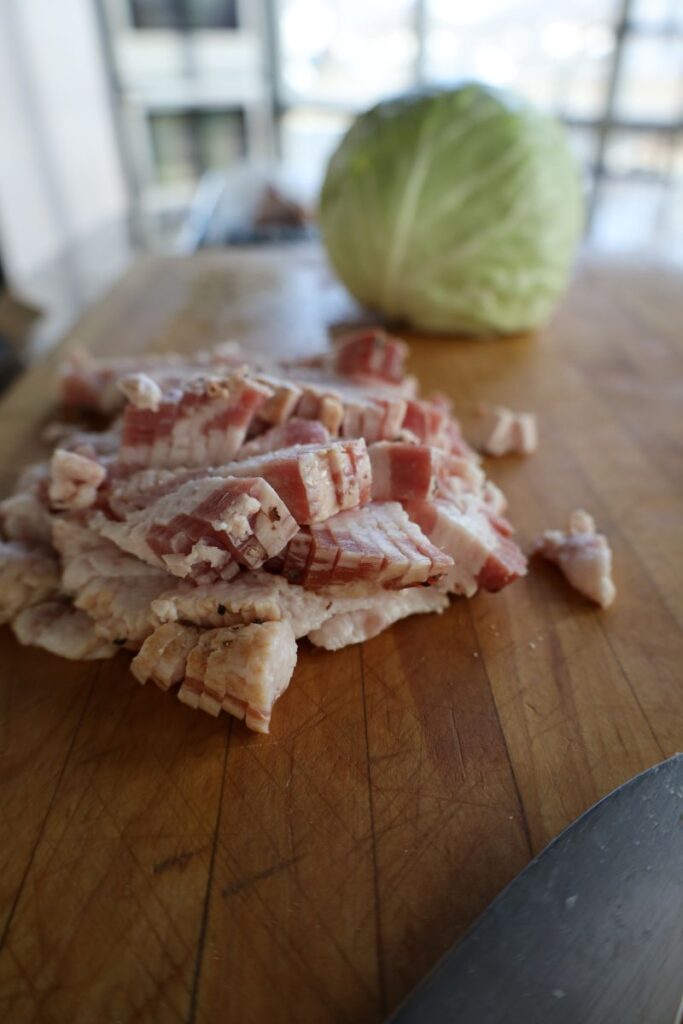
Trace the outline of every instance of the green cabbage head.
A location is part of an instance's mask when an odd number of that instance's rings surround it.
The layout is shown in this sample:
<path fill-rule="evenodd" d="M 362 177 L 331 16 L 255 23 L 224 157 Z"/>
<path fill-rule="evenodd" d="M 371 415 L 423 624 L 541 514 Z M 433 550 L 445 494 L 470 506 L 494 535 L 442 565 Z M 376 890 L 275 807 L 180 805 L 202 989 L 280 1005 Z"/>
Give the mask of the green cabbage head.
<path fill-rule="evenodd" d="M 540 326 L 548 317 L 566 285 L 583 218 L 581 182 L 564 133 L 557 122 L 514 96 L 477 84 L 467 84 L 452 90 L 418 94 L 384 102 L 358 117 L 330 159 L 319 204 L 323 238 L 333 266 L 352 294 L 362 303 L 419 329 L 472 335 L 515 332 Z"/>

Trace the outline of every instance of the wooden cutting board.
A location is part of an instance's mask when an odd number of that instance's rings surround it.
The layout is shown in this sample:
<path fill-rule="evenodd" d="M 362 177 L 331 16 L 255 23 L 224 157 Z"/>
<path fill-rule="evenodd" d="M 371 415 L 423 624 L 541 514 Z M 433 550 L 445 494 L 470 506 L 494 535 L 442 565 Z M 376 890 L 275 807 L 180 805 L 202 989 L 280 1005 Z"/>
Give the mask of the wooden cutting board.
<path fill-rule="evenodd" d="M 412 338 L 410 366 L 426 387 L 451 393 L 465 419 L 479 399 L 539 412 L 541 449 L 533 458 L 492 461 L 487 469 L 508 495 L 522 545 L 581 505 L 591 511 L 613 544 L 618 600 L 603 613 L 572 592 L 553 568 L 540 564 L 505 593 L 453 601 L 447 614 L 406 620 L 369 643 L 332 654 L 303 647 L 290 689 L 277 706 L 270 737 L 251 736 L 237 721 L 212 719 L 131 678 L 125 654 L 101 664 L 73 664 L 16 644 L 7 628 L 1 632 L 0 1019 L 10 1022 L 376 1022 L 384 1016 L 530 858 L 589 805 L 624 780 L 683 747 L 683 337 L 683 277 L 660 269 L 585 261 L 561 311 L 541 337 L 491 342 Z M 254 349 L 303 354 L 322 348 L 328 327 L 360 316 L 312 248 L 143 261 L 78 327 L 77 340 L 100 354 L 188 348 L 233 336 Z M 25 461 L 41 456 L 40 429 L 54 412 L 53 360 L 29 371 L 0 406 L 0 470 L 6 487 Z"/>

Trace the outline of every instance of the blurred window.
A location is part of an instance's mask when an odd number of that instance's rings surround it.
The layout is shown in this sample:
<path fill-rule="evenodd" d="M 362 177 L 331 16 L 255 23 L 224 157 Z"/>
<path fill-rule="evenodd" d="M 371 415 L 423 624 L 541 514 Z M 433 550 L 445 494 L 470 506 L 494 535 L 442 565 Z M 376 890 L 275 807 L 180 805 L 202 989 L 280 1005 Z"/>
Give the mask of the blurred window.
<path fill-rule="evenodd" d="M 561 118 L 567 124 L 569 140 L 585 172 L 591 210 L 592 235 L 596 241 L 630 238 L 638 245 L 657 228 L 660 234 L 681 220 L 670 213 L 680 198 L 683 142 L 683 0 L 479 0 L 474 4 L 441 0 L 272 0 L 278 14 L 279 106 L 284 112 L 280 124 L 283 156 L 287 162 L 297 158 L 301 138 L 310 157 L 308 177 L 322 176 L 325 160 L 352 113 L 391 93 L 422 84 L 450 85 L 472 78 L 515 90 Z M 623 221 L 618 230 L 610 225 L 615 216 Z"/>
<path fill-rule="evenodd" d="M 142 207 L 147 188 L 155 205 L 163 201 L 164 191 L 176 206 L 202 171 L 227 165 L 243 154 L 258 161 L 277 153 L 311 198 L 320 184 L 327 158 L 355 114 L 387 96 L 423 85 L 449 85 L 472 78 L 515 90 L 564 120 L 571 144 L 585 172 L 592 235 L 595 241 L 623 198 L 628 217 L 643 202 L 642 224 L 676 225 L 681 218 L 670 213 L 680 198 L 683 134 L 683 0 L 391 0 L 97 0 L 120 14 L 111 23 L 114 76 L 126 123 L 134 123 L 132 158 L 140 167 L 128 176 L 142 182 Z M 609 214 L 596 215 L 602 202 Z"/>
<path fill-rule="evenodd" d="M 130 0 L 131 20 L 134 27 L 141 29 L 192 29 L 237 28 L 237 14 L 235 0 Z"/>

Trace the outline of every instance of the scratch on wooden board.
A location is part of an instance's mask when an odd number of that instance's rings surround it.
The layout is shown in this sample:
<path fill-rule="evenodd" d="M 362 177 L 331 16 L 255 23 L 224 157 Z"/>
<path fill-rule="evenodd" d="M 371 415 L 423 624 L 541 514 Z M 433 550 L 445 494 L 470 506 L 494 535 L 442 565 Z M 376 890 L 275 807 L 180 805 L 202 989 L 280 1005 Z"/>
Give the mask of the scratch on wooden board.
<path fill-rule="evenodd" d="M 283 861 L 253 875 L 247 877 L 222 889 L 222 897 L 228 898 L 253 885 L 260 881 L 264 880 L 278 874 L 292 866 L 306 856 L 306 854 L 301 854 L 288 860 Z"/>
<path fill-rule="evenodd" d="M 173 868 L 177 867 L 180 871 L 184 870 L 191 859 L 197 851 L 187 851 L 167 858 L 154 864 L 153 869 L 153 874 L 161 874 Z"/>

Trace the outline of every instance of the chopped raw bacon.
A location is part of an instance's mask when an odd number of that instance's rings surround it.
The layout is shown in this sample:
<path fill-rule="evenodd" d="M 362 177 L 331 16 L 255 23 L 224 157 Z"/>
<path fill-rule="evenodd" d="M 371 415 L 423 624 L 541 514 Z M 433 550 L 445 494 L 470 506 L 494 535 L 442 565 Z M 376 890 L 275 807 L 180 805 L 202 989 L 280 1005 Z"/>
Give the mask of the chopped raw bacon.
<path fill-rule="evenodd" d="M 12 621 L 12 629 L 20 643 L 39 647 L 64 658 L 75 660 L 90 660 L 110 658 L 116 654 L 117 647 L 105 641 L 96 633 L 93 622 L 85 612 L 77 609 L 64 600 L 41 603 L 25 609 Z"/>
<path fill-rule="evenodd" d="M 427 499 L 434 494 L 437 482 L 436 478 L 442 462 L 442 454 L 429 446 L 412 444 L 404 442 L 382 442 L 371 445 L 368 450 L 372 467 L 372 498 L 376 501 L 399 501 L 415 499 Z"/>
<path fill-rule="evenodd" d="M 188 466 L 206 467 L 223 463 L 234 457 L 244 441 L 250 424 L 260 408 L 272 393 L 271 389 L 249 377 L 242 371 L 236 371 L 224 377 L 197 378 L 163 394 L 163 398 L 150 404 L 149 396 L 138 380 L 138 387 L 129 390 L 130 400 L 123 413 L 122 436 L 118 459 L 119 466 L 128 468 Z"/>
<path fill-rule="evenodd" d="M 247 726 L 254 731 L 268 734 L 273 705 L 287 687 L 293 673 L 297 657 L 296 641 L 290 625 L 285 622 L 271 622 L 258 625 L 235 626 L 205 631 L 187 659 L 185 677 L 178 694 L 179 699 L 190 706 L 217 716 L 221 709 L 239 718 L 244 718 Z"/>
<path fill-rule="evenodd" d="M 15 540 L 41 544 L 49 544 L 51 539 L 51 519 L 49 511 L 44 502 L 32 493 L 20 492 L 9 497 L 0 502 L 0 523 L 4 536 L 9 540 Z"/>
<path fill-rule="evenodd" d="M 404 375 L 404 364 L 408 351 L 407 345 L 402 341 L 389 335 L 381 328 L 368 328 L 341 335 L 336 342 L 334 357 L 334 368 L 339 374 L 365 377 L 391 383 L 400 383 Z"/>
<path fill-rule="evenodd" d="M 486 513 L 474 499 L 457 503 L 441 499 L 430 501 L 405 502 L 405 508 L 412 520 L 419 525 L 432 542 L 452 559 L 452 565 L 439 584 L 446 591 L 470 597 L 480 588 L 495 592 L 526 573 L 526 559 L 516 544 L 493 527 Z"/>
<path fill-rule="evenodd" d="M 296 663 L 296 642 L 290 625 L 285 622 L 267 622 L 262 624 L 224 627 L 200 632 L 194 627 L 170 623 L 160 626 L 146 641 L 133 663 L 133 672 L 142 683 L 151 678 L 164 689 L 183 679 L 178 696 L 182 702 L 216 716 L 222 710 L 245 720 L 251 730 L 267 733 L 274 703 L 287 687 Z"/>
<path fill-rule="evenodd" d="M 152 602 L 168 589 L 171 579 L 167 573 L 151 567 L 126 553 L 88 527 L 74 521 L 65 519 L 55 521 L 53 530 L 54 544 L 60 555 L 62 566 L 61 587 L 65 593 L 72 596 L 75 606 L 87 613 L 94 623 L 97 635 L 117 645 L 136 650 L 157 624 L 151 611 Z"/>
<path fill-rule="evenodd" d="M 315 420 L 321 422 L 332 436 L 338 436 L 344 419 L 344 405 L 340 396 L 327 390 L 323 387 L 301 385 L 302 393 L 296 405 L 296 415 L 301 418 Z"/>
<path fill-rule="evenodd" d="M 479 457 L 464 441 L 449 398 L 438 393 L 421 399 L 415 378 L 404 374 L 405 343 L 375 328 L 349 332 L 326 354 L 285 364 L 242 355 L 231 345 L 189 355 L 130 357 L 98 361 L 84 354 L 72 354 L 61 381 L 63 401 L 120 417 L 101 433 L 65 423 L 51 425 L 44 438 L 57 446 L 51 461 L 26 470 L 11 497 L 0 503 L 0 526 L 9 543 L 0 543 L 0 621 L 12 621 L 18 637 L 69 657 L 109 657 L 121 646 L 135 652 L 132 674 L 165 690 L 177 685 L 179 700 L 217 715 L 222 710 L 245 719 L 249 728 L 266 732 L 275 700 L 287 685 L 296 661 L 296 639 L 309 636 L 312 643 L 332 650 L 368 639 L 405 616 L 444 609 L 449 591 L 471 595 L 480 587 L 495 591 L 526 571 L 525 558 L 512 539 L 504 495 L 484 475 Z M 573 519 L 569 535 L 547 534 L 542 549 L 604 604 L 610 599 L 609 556 L 587 517 Z"/>
<path fill-rule="evenodd" d="M 176 576 L 199 580 L 220 577 L 228 579 L 237 574 L 241 565 L 254 569 L 281 551 L 297 531 L 297 524 L 278 495 L 263 478 L 209 477 L 184 483 L 172 492 L 119 522 L 100 517 L 96 522 L 98 531 L 126 551 L 152 565 L 164 568 Z"/>
<path fill-rule="evenodd" d="M 420 442 L 449 450 L 452 443 L 451 429 L 453 422 L 448 412 L 444 410 L 442 406 L 437 406 L 425 400 L 413 399 L 407 401 L 405 413 L 402 424 L 402 428 L 411 432 Z"/>
<path fill-rule="evenodd" d="M 237 345 L 233 343 L 225 343 L 212 350 L 196 352 L 191 355 L 165 354 L 140 355 L 98 360 L 82 349 L 74 349 L 67 357 L 62 366 L 59 383 L 61 401 L 68 406 L 74 406 L 99 412 L 109 416 L 119 411 L 124 403 L 124 395 L 119 389 L 121 379 L 133 373 L 144 373 L 153 378 L 157 384 L 167 387 L 176 386 L 201 372 L 210 372 L 244 364 L 244 359 Z"/>
<path fill-rule="evenodd" d="M 287 547 L 282 570 L 286 578 L 307 588 L 316 589 L 333 584 L 363 581 L 374 582 L 393 589 L 430 582 L 445 574 L 451 566 L 451 559 L 432 544 L 409 518 L 398 503 L 388 502 L 371 504 L 355 511 L 342 513 L 322 523 L 300 531 Z"/>
<path fill-rule="evenodd" d="M 238 461 L 298 445 L 327 444 L 330 439 L 330 434 L 324 425 L 316 420 L 304 419 L 294 417 L 279 425 L 274 426 L 242 445 L 234 458 Z"/>
<path fill-rule="evenodd" d="M 67 422 L 54 421 L 45 428 L 42 435 L 45 442 L 53 446 L 93 457 L 113 455 L 118 451 L 120 440 L 120 426 L 118 422 L 113 423 L 108 430 L 88 431 Z"/>
<path fill-rule="evenodd" d="M 205 471 L 215 476 L 261 477 L 271 485 L 298 523 L 305 524 L 322 521 L 339 512 L 367 502 L 371 494 L 371 468 L 367 449 L 363 440 L 329 442 L 325 445 L 302 445 L 249 458 Z M 134 474 L 130 478 L 116 481 L 109 496 L 110 507 L 116 516 L 122 517 L 137 509 L 145 508 L 150 501 L 174 492 L 179 486 L 199 475 L 196 470 L 149 470 Z"/>
<path fill-rule="evenodd" d="M 257 622 L 286 620 L 290 623 L 297 638 L 320 626 L 330 613 L 330 599 L 289 584 L 286 579 L 266 572 L 245 572 L 229 582 L 222 581 L 196 586 L 183 582 L 172 590 L 168 590 L 152 602 L 152 611 L 159 622 L 184 622 L 207 628 Z"/>
<path fill-rule="evenodd" d="M 199 630 L 190 626 L 170 622 L 157 627 L 145 641 L 131 664 L 131 672 L 140 683 L 144 684 L 148 681 L 152 681 L 164 691 L 182 681 L 188 656 L 199 640 Z"/>
<path fill-rule="evenodd" d="M 13 541 L 4 542 L 0 541 L 0 623 L 9 622 L 23 609 L 42 602 L 56 594 L 59 588 L 59 567 L 53 552 L 46 546 Z"/>
<path fill-rule="evenodd" d="M 440 614 L 448 605 L 448 599 L 444 594 L 432 588 L 415 587 L 391 592 L 382 591 L 366 601 L 365 606 L 351 610 L 340 610 L 326 619 L 322 626 L 308 633 L 309 640 L 315 645 L 330 650 L 336 650 L 351 644 L 359 643 L 376 636 L 394 623 L 410 615 L 435 612 Z"/>
<path fill-rule="evenodd" d="M 576 510 L 571 514 L 566 532 L 556 530 L 546 531 L 536 549 L 543 557 L 557 565 L 574 588 L 605 609 L 611 605 L 616 595 L 616 589 L 612 577 L 612 552 L 605 536 L 596 532 L 595 522 L 589 514 L 582 510 Z"/>
<path fill-rule="evenodd" d="M 98 489 L 106 479 L 107 473 L 103 465 L 94 459 L 86 457 L 75 452 L 57 448 L 53 454 L 51 462 L 51 479 L 49 487 L 49 499 L 53 508 L 59 510 L 69 509 L 80 510 L 92 507 L 96 502 Z"/>
<path fill-rule="evenodd" d="M 516 412 L 501 406 L 480 406 L 480 416 L 474 427 L 476 448 L 488 455 L 498 457 L 510 454 L 528 455 L 534 453 L 538 446 L 538 434 L 537 419 L 532 413 Z"/>
<path fill-rule="evenodd" d="M 345 402 L 341 431 L 342 436 L 364 438 L 369 445 L 384 440 L 392 440 L 399 437 L 406 412 L 407 404 L 404 398 L 378 398 L 370 400 L 349 401 Z"/>

